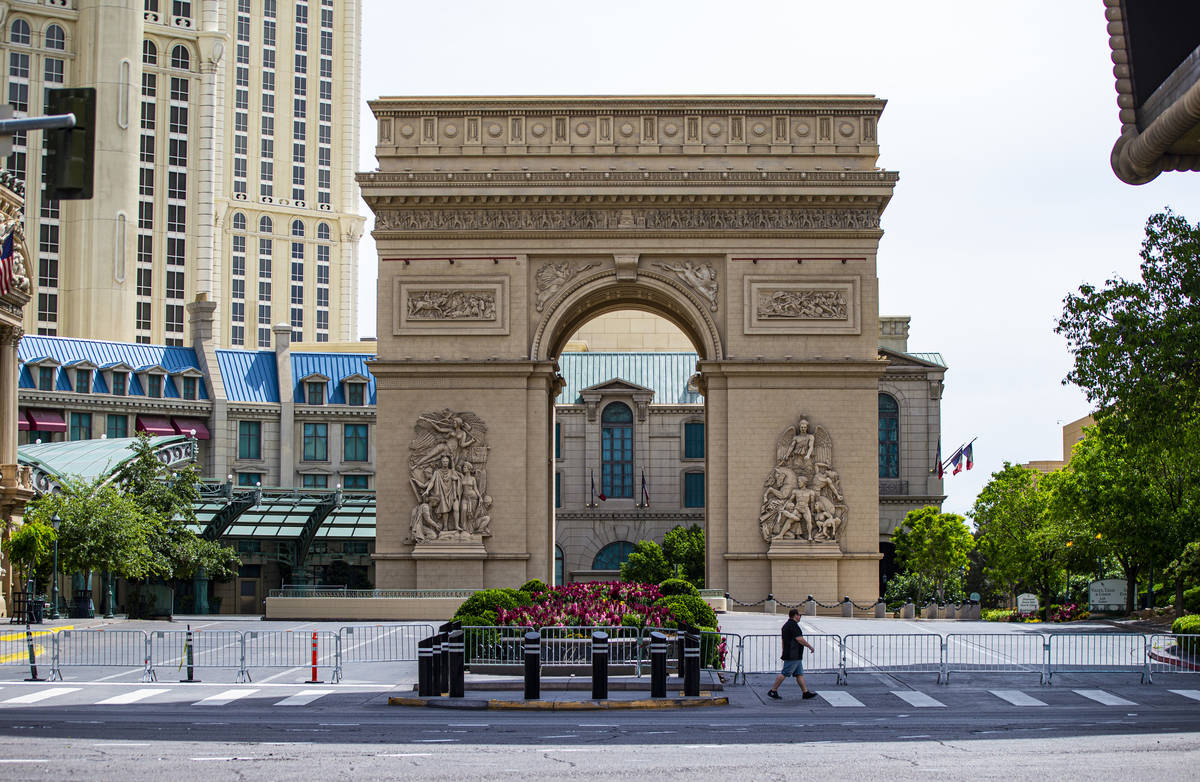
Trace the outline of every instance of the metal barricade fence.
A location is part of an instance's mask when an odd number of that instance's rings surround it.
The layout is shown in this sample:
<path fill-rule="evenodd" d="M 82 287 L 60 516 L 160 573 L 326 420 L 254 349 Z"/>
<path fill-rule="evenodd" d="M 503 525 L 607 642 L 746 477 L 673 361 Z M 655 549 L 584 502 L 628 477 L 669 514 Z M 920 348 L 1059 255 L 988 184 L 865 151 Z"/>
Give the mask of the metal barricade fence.
<path fill-rule="evenodd" d="M 435 633 L 434 627 L 428 624 L 394 625 L 375 624 L 340 627 L 338 633 L 341 638 L 341 664 L 383 662 L 408 662 L 417 660 L 417 642 Z"/>
<path fill-rule="evenodd" d="M 1200 673 L 1200 635 L 1192 634 L 1156 634 L 1149 637 L 1147 644 L 1147 654 L 1149 658 L 1149 668 L 1151 673 Z"/>
<path fill-rule="evenodd" d="M 917 673 L 936 673 L 940 683 L 942 675 L 942 636 L 935 634 L 883 634 L 879 635 L 850 634 L 843 636 L 844 671 L 847 676 L 850 672 L 861 673 L 875 671 Z"/>
<path fill-rule="evenodd" d="M 735 683 L 739 669 L 742 638 L 740 634 L 700 630 L 701 639 L 700 657 L 702 670 L 720 673 L 734 673 Z M 656 627 L 648 626 L 641 630 L 637 645 L 636 675 L 640 677 L 643 670 L 650 666 L 650 633 L 655 632 L 662 633 L 668 640 L 667 664 L 669 670 L 679 670 L 678 649 L 677 641 L 679 630 L 675 628 Z"/>
<path fill-rule="evenodd" d="M 51 680 L 62 680 L 62 668 L 67 667 L 141 668 L 143 681 L 150 681 L 153 677 L 150 661 L 150 643 L 147 634 L 140 630 L 64 630 L 55 636 Z"/>
<path fill-rule="evenodd" d="M 637 665 L 640 634 L 638 627 L 622 626 L 568 626 L 564 627 L 545 627 L 538 629 L 541 636 L 541 655 L 542 665 L 590 665 L 592 660 L 591 645 L 592 634 L 597 631 L 606 633 L 609 640 L 609 665 Z"/>
<path fill-rule="evenodd" d="M 308 668 L 314 665 L 313 648 L 316 643 L 316 667 L 331 668 L 330 682 L 335 683 L 341 679 L 341 659 L 338 633 L 330 631 L 248 631 L 243 633 L 245 654 L 244 671 L 248 681 L 251 668 Z"/>
<path fill-rule="evenodd" d="M 30 666 L 29 647 L 29 640 L 25 630 L 14 630 L 8 632 L 0 633 L 0 666 L 19 666 L 26 667 Z M 34 651 L 34 665 L 41 665 L 52 662 L 53 658 L 54 636 L 54 630 L 35 630 L 31 632 Z"/>
<path fill-rule="evenodd" d="M 163 668 L 181 670 L 185 668 L 228 668 L 236 670 L 236 681 L 240 682 L 248 680 L 245 662 L 244 633 L 237 631 L 207 630 L 189 630 L 149 631 L 149 665 L 152 678 L 156 678 L 156 669 Z"/>
<path fill-rule="evenodd" d="M 739 668 L 744 684 L 747 674 L 778 674 L 782 668 L 781 653 L 781 636 L 777 633 L 767 635 L 742 635 L 739 657 Z M 836 635 L 807 635 L 803 637 L 813 646 L 815 651 L 803 650 L 802 667 L 805 674 L 835 674 L 839 684 L 845 681 L 843 638 Z"/>
<path fill-rule="evenodd" d="M 1116 633 L 1051 633 L 1048 644 L 1046 681 L 1051 684 L 1054 673 L 1139 673 L 1144 683 L 1150 676 L 1146 637 L 1140 634 Z"/>
<path fill-rule="evenodd" d="M 950 633 L 945 638 L 945 651 L 943 669 L 948 684 L 950 673 L 1038 673 L 1040 683 L 1046 682 L 1046 637 L 1039 633 Z"/>
<path fill-rule="evenodd" d="M 534 628 L 523 626 L 464 626 L 464 665 L 505 665 L 522 666 L 524 661 L 523 646 L 524 634 Z"/>

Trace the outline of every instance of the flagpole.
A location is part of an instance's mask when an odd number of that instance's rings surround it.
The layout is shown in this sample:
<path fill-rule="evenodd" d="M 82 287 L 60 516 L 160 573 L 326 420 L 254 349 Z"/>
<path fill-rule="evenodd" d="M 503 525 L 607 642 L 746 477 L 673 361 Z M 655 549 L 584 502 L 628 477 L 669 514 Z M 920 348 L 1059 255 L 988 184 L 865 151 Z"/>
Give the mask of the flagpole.
<path fill-rule="evenodd" d="M 978 435 L 969 441 L 963 444 L 953 452 L 953 454 L 940 464 L 943 470 L 950 465 L 956 456 L 961 457 L 966 448 L 973 444 L 978 439 Z"/>

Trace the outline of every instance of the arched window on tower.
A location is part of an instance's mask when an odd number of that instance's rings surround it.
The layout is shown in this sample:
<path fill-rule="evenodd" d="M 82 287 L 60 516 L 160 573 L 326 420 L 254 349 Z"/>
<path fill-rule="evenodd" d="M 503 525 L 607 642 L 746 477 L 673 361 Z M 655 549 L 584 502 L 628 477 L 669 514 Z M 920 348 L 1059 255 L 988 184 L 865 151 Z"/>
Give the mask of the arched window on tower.
<path fill-rule="evenodd" d="M 9 42 L 13 44 L 30 45 L 31 41 L 31 33 L 29 23 L 23 19 L 18 18 L 11 23 Z"/>
<path fill-rule="evenodd" d="M 171 67 L 180 70 L 190 70 L 190 53 L 186 46 L 181 45 L 177 45 L 172 49 L 171 58 Z"/>
<path fill-rule="evenodd" d="M 879 478 L 899 478 L 899 405 L 893 397 L 884 393 L 879 393 L 878 398 L 879 410 L 878 414 L 879 448 Z"/>
<path fill-rule="evenodd" d="M 611 498 L 633 498 L 633 413 L 629 406 L 621 402 L 613 402 L 604 408 L 601 417 L 601 451 L 602 493 Z"/>
<path fill-rule="evenodd" d="M 65 33 L 61 26 L 52 23 L 46 30 L 45 35 L 45 45 L 47 49 L 61 50 L 65 50 Z"/>
<path fill-rule="evenodd" d="M 143 64 L 148 65 L 157 65 L 158 58 L 157 47 L 151 40 L 143 40 Z"/>
<path fill-rule="evenodd" d="M 626 562 L 635 545 L 627 541 L 616 541 L 605 546 L 597 553 L 592 564 L 592 570 L 608 570 L 612 571 L 619 570 L 622 563 Z"/>

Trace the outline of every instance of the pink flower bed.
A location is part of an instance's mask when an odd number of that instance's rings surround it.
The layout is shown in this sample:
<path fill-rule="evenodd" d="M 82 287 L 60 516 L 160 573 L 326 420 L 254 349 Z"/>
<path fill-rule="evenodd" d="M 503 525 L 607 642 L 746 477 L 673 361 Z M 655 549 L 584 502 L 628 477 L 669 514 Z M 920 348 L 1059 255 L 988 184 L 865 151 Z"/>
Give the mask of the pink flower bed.
<path fill-rule="evenodd" d="M 656 585 L 621 582 L 591 582 L 567 584 L 533 595 L 534 605 L 499 610 L 497 622 L 501 625 L 540 627 L 553 626 L 620 626 L 624 617 L 635 613 L 640 619 L 638 626 L 661 626 L 672 618 L 668 608 L 652 606 L 653 602 L 663 596 Z"/>

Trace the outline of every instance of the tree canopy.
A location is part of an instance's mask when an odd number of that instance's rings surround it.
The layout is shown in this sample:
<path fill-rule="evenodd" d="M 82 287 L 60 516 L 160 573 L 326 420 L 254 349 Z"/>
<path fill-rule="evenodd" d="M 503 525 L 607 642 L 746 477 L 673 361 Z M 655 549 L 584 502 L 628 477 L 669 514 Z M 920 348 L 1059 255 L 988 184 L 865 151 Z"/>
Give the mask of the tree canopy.
<path fill-rule="evenodd" d="M 952 582 L 957 583 L 969 563 L 968 554 L 976 544 L 962 516 L 951 513 L 942 513 L 933 505 L 907 512 L 903 524 L 892 534 L 897 558 L 908 571 L 929 580 L 939 600 L 944 600 L 946 586 Z"/>

